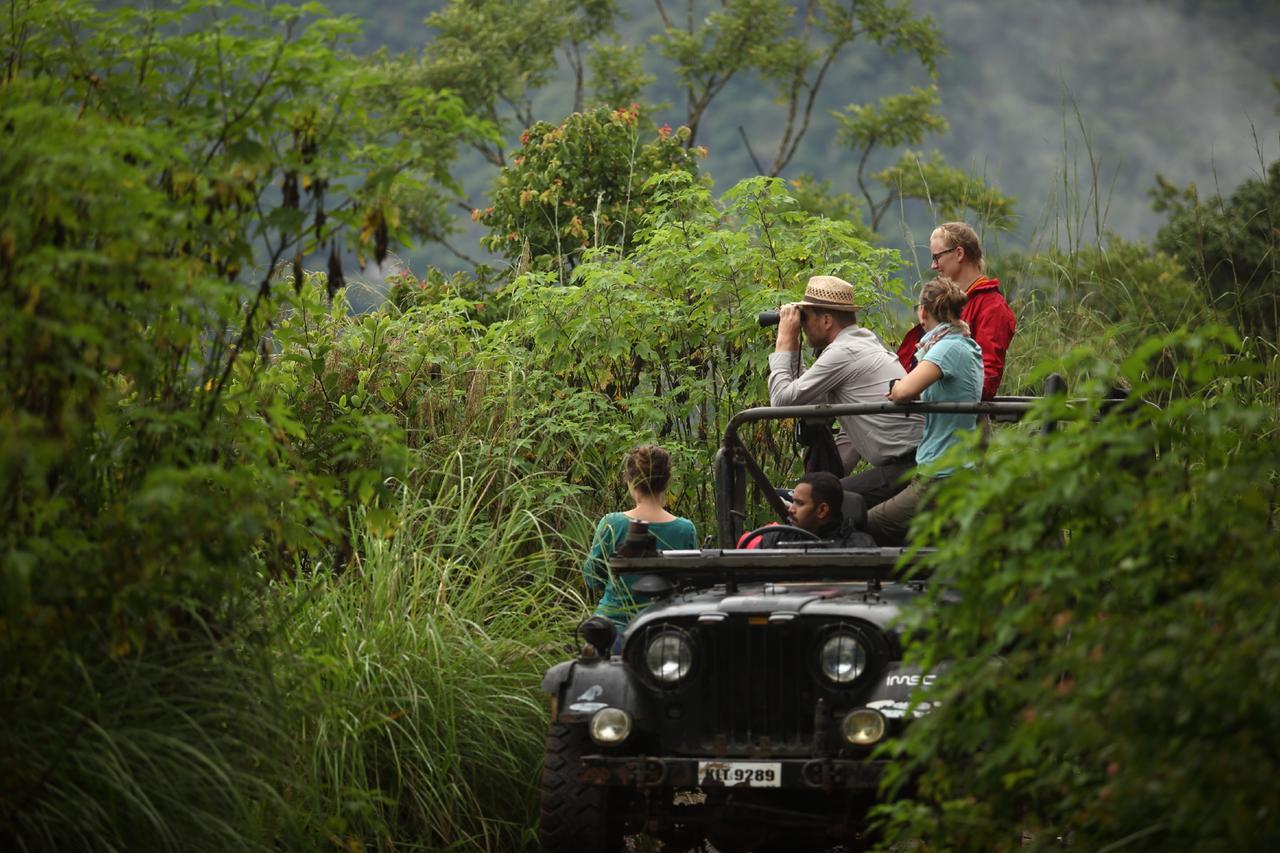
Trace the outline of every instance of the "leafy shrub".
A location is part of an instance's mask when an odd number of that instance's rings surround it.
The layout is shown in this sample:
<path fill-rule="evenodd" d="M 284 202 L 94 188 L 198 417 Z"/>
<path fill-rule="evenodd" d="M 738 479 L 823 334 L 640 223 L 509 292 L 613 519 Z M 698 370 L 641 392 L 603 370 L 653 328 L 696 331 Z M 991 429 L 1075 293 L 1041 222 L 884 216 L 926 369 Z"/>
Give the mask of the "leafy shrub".
<path fill-rule="evenodd" d="M 402 313 L 347 322 L 338 311 L 319 337 L 368 354 L 356 376 L 364 375 L 363 411 L 390 413 L 430 460 L 462 451 L 474 465 L 487 458 L 510 460 L 521 475 L 557 470 L 569 484 L 593 486 L 591 511 L 609 509 L 626 497 L 618 475 L 622 452 L 637 442 L 659 440 L 676 452 L 678 473 L 670 494 L 679 510 L 706 521 L 711 518 L 709 470 L 718 436 L 734 411 L 766 401 L 767 358 L 774 336 L 756 325 L 757 312 L 799 297 L 810 274 L 833 273 L 853 282 L 865 307 L 861 322 L 878 329 L 886 322 L 885 306 L 901 297 L 890 275 L 902 262 L 896 251 L 871 248 L 852 225 L 806 214 L 776 178 L 745 181 L 717 200 L 692 175 L 678 171 L 654 177 L 644 189 L 655 208 L 641 219 L 630 254 L 620 257 L 608 249 L 587 251 L 566 286 L 555 273 L 526 273 L 477 305 L 464 283 L 431 279 L 398 284 Z M 305 353 L 330 343 L 291 343 L 279 387 L 302 390 L 317 383 L 309 369 L 351 371 L 348 361 L 312 362 Z M 760 437 L 773 446 L 770 470 L 787 469 L 796 461 L 780 434 Z M 368 329 L 383 329 L 380 346 L 373 346 Z M 301 397 L 293 398 L 303 411 L 318 411 Z"/>
<path fill-rule="evenodd" d="M 1169 214 L 1169 220 L 1158 232 L 1155 246 L 1181 260 L 1188 272 L 1206 289 L 1206 297 L 1234 323 L 1241 334 L 1254 335 L 1274 344 L 1280 334 L 1280 161 L 1268 166 L 1264 177 L 1247 179 L 1227 197 L 1216 195 L 1202 200 L 1194 185 L 1180 190 L 1161 178 L 1153 193 L 1156 209 Z"/>
<path fill-rule="evenodd" d="M 918 538 L 939 546 L 924 562 L 934 573 L 929 593 L 907 618 L 914 637 L 907 656 L 925 667 L 947 660 L 945 676 L 921 696 L 936 704 L 890 751 L 901 760 L 890 787 L 912 781 L 913 796 L 883 809 L 889 846 L 913 838 L 938 849 L 1049 849 L 1062 837 L 1072 849 L 1113 849 L 1127 845 L 1187 849 L 1261 849 L 1280 836 L 1280 816 L 1273 785 L 1279 751 L 1273 698 L 1280 683 L 1280 619 L 1271 603 L 1280 581 L 1275 554 L 1280 479 L 1280 438 L 1272 409 L 1235 403 L 1231 385 L 1257 367 L 1238 357 L 1239 342 L 1231 332 L 1208 328 L 1145 341 L 1116 369 L 1083 348 L 1072 355 L 1070 368 L 1098 377 L 1075 404 L 1050 399 L 1039 414 L 1063 419 L 1061 430 L 1047 436 L 1012 430 L 997 431 L 981 469 L 957 472 L 937 494 L 936 510 L 919 519 Z M 1152 359 L 1173 351 L 1190 387 L 1178 395 Z M 1106 409 L 1099 401 L 1117 380 L 1132 385 L 1134 402 Z M 1170 401 L 1161 409 L 1140 400 L 1158 396 Z"/>
<path fill-rule="evenodd" d="M 1011 393 L 1039 393 L 1028 380 L 1043 361 L 1062 358 L 1075 348 L 1086 344 L 1112 364 L 1122 362 L 1133 350 L 1136 342 L 1180 328 L 1213 324 L 1220 317 L 1195 281 L 1187 277 L 1177 259 L 1114 235 L 1104 246 L 1085 246 L 1069 252 L 1054 248 L 1031 255 L 1000 257 L 998 264 L 1003 285 L 1018 319 L 1017 333 L 1010 350 L 1006 381 Z M 1103 362 L 1071 363 L 1070 370 L 1086 369 Z M 1070 385 L 1092 378 L 1087 374 L 1067 376 Z M 1163 368 L 1168 372 L 1177 368 L 1167 359 Z"/>
<path fill-rule="evenodd" d="M 120 654 L 167 635 L 189 600 L 207 611 L 255 574 L 254 546 L 286 517 L 315 518 L 313 541 L 339 538 L 296 481 L 308 473 L 271 464 L 288 454 L 290 415 L 270 400 L 252 399 L 260 343 L 272 310 L 276 262 L 346 236 L 376 252 L 390 238 L 392 218 L 381 195 L 400 179 L 415 183 L 438 168 L 440 152 L 397 141 L 384 148 L 369 142 L 433 122 L 436 133 L 465 134 L 471 125 L 448 98 L 419 92 L 392 107 L 367 93 L 384 81 L 374 69 L 346 62 L 333 45 L 356 31 L 348 20 L 299 25 L 300 10 L 282 7 L 267 21 L 217 20 L 205 31 L 207 7 L 195 3 L 179 12 L 97 11 L 74 3 L 16 5 L 4 25 L 14 28 L 12 73 L 0 88 L 1 175 L 0 262 L 5 279 L 0 390 L 6 402 L 0 448 L 6 526 L 3 541 L 5 623 L 34 630 L 33 643 L 52 641 L 82 652 Z M 253 272 L 255 244 L 269 254 L 265 272 Z M 338 128 L 339 115 L 356 117 L 358 128 Z M 272 570 L 293 562 L 287 546 Z M 364 184 L 344 184 L 352 175 L 369 175 Z M 331 286 L 342 276 L 335 260 Z"/>
<path fill-rule="evenodd" d="M 513 155 L 512 165 L 502 168 L 490 194 L 491 206 L 475 215 L 491 232 L 484 242 L 489 249 L 514 260 L 526 255 L 533 269 L 565 272 L 577 263 L 586 247 L 613 246 L 624 252 L 631 248 L 645 212 L 653 208 L 652 190 L 645 185 L 651 176 L 678 169 L 696 175 L 698 151 L 687 150 L 682 143 L 689 131 L 660 128 L 650 140 L 642 142 L 639 108 L 602 109 L 573 114 L 558 125 L 538 121 L 521 134 L 521 148 Z"/>
<path fill-rule="evenodd" d="M 222 16 L 222 4 L 197 2 L 176 10 L 99 10 L 74 2 L 14 3 L 0 21 L 7 73 L 0 86 L 0 513 L 0 698 L 7 712 L 0 734 L 2 846 L 117 849 L 122 846 L 237 848 L 273 838 L 256 822 L 281 764 L 261 739 L 272 734 L 270 678 L 244 675 L 261 638 L 246 615 L 266 576 L 292 571 L 306 554 L 321 558 L 347 538 L 345 491 L 367 501 L 396 469 L 383 418 L 327 422 L 311 459 L 295 453 L 300 421 L 275 390 L 258 385 L 278 295 L 278 262 L 326 247 L 332 255 L 330 285 L 340 284 L 339 241 L 380 254 L 397 233 L 392 195 L 398 186 L 433 187 L 456 141 L 478 128 L 450 96 L 415 89 L 388 99 L 386 70 L 353 60 L 337 47 L 357 31 L 350 20 L 301 21 L 303 9 L 280 6 L 265 15 Z"/>
<path fill-rule="evenodd" d="M 558 286 L 552 277 L 529 274 L 518 278 L 504 293 L 516 309 L 507 323 L 491 330 L 511 351 L 529 352 L 538 372 L 558 386 L 542 399 L 554 399 L 556 418 L 545 426 L 560 430 L 580 413 L 595 425 L 556 445 L 565 448 L 563 461 L 549 466 L 616 484 L 617 457 L 631 441 L 650 437 L 677 449 L 696 476 L 676 483 L 671 494 L 681 510 L 699 519 L 711 519 L 710 463 L 719 435 L 736 410 L 767 401 L 767 357 L 773 348 L 773 336 L 756 325 L 757 312 L 798 298 L 810 274 L 838 274 L 853 283 L 866 310 L 860 320 L 874 328 L 884 319 L 879 310 L 899 293 L 888 275 L 902 263 L 896 251 L 869 247 L 850 223 L 827 220 L 802 212 L 779 179 L 750 179 L 733 188 L 718 202 L 689 174 L 674 172 L 652 178 L 647 188 L 654 206 L 630 254 L 620 258 L 605 250 L 587 253 L 568 286 Z M 774 439 L 773 470 L 795 461 Z M 591 448 L 593 434 L 608 437 L 606 458 Z"/>

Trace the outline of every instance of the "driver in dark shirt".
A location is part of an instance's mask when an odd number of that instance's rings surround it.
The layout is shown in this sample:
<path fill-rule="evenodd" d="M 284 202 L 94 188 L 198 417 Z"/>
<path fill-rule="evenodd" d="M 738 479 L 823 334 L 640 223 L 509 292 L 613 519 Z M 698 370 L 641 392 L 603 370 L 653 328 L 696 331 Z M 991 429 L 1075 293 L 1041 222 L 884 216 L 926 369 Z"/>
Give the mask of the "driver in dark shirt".
<path fill-rule="evenodd" d="M 786 529 L 746 535 L 738 543 L 739 548 L 769 548 L 782 541 L 803 541 L 813 538 L 831 543 L 836 547 L 874 547 L 876 543 L 865 531 L 857 529 L 850 519 L 844 517 L 843 509 L 845 493 L 838 478 L 827 472 L 812 472 L 800 478 L 793 491 L 789 511 L 790 525 L 812 534 L 812 537 Z"/>

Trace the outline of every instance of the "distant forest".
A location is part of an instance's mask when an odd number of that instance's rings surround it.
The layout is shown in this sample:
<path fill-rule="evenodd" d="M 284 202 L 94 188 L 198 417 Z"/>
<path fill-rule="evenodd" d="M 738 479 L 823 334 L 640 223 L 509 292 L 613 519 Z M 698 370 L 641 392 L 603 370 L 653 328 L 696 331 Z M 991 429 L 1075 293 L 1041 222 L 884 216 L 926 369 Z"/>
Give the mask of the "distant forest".
<path fill-rule="evenodd" d="M 1176 184 L 1197 184 L 1203 192 L 1228 191 L 1245 179 L 1261 174 L 1280 151 L 1280 125 L 1272 82 L 1280 53 L 1280 4 L 1266 0 L 1040 0 L 916 0 L 911 7 L 934 18 L 946 52 L 938 59 L 939 113 L 950 122 L 950 132 L 926 139 L 924 148 L 940 150 L 950 164 L 969 170 L 1018 200 L 1018 220 L 1005 248 L 1033 247 L 1055 239 L 1053 225 L 1074 192 L 1087 192 L 1096 168 L 1104 228 L 1133 239 L 1149 238 L 1162 221 L 1148 197 L 1158 173 Z M 856 164 L 834 141 L 835 122 L 828 112 L 928 83 L 926 73 L 912 56 L 890 56 L 872 43 L 860 41 L 838 59 L 828 78 L 809 133 L 783 177 L 809 173 L 838 191 L 850 191 Z M 703 167 L 722 189 L 756 172 L 741 135 L 766 149 L 780 113 L 758 80 L 741 76 L 712 106 L 698 140 L 711 152 Z M 334 13 L 354 15 L 364 21 L 362 51 L 415 52 L 430 48 L 433 33 L 423 20 L 446 5 L 445 0 L 406 0 L 394 3 L 333 0 L 326 4 Z M 621 42 L 646 45 L 661 25 L 651 0 L 622 0 Z M 658 79 L 644 93 L 650 103 L 668 103 L 673 126 L 684 114 L 680 93 L 660 57 L 650 49 L 645 68 Z M 479 157 L 464 155 L 455 168 L 470 203 L 482 206 L 495 170 Z M 885 239 L 910 253 L 931 218 L 926 211 L 907 209 L 883 229 Z M 558 122 L 571 108 L 568 71 L 561 65 L 562 85 L 549 87 L 534 100 L 538 118 Z M 418 250 L 410 254 L 447 268 L 459 262 L 446 253 Z M 694 3 L 695 15 L 709 12 L 716 4 Z M 685 3 L 666 3 L 683 15 Z"/>

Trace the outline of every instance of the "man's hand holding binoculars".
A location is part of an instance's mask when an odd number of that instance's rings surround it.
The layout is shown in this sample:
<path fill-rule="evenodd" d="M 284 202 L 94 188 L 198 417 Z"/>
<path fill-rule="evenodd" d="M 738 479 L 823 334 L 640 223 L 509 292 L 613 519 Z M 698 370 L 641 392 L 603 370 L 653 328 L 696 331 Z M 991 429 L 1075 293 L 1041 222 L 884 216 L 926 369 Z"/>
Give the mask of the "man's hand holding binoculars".
<path fill-rule="evenodd" d="M 779 317 L 775 351 L 780 352 L 795 352 L 801 349 L 802 309 L 798 304 L 792 303 L 782 306 L 779 310 Z"/>

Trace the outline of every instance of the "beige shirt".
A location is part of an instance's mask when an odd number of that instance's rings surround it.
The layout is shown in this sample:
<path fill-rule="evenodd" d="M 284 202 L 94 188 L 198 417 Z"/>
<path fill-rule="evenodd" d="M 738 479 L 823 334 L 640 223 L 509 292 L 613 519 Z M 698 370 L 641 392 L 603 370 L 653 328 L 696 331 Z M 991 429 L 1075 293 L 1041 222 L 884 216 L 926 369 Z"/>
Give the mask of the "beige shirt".
<path fill-rule="evenodd" d="M 775 352 L 769 356 L 770 374 L 768 385 L 771 406 L 829 404 L 884 403 L 890 380 L 903 378 L 906 374 L 896 356 L 890 353 L 873 332 L 855 324 L 843 328 L 808 369 L 800 372 L 800 352 Z M 924 418 L 917 414 L 881 413 L 839 417 L 842 430 L 858 454 L 872 465 L 882 465 L 915 449 L 922 439 Z"/>

